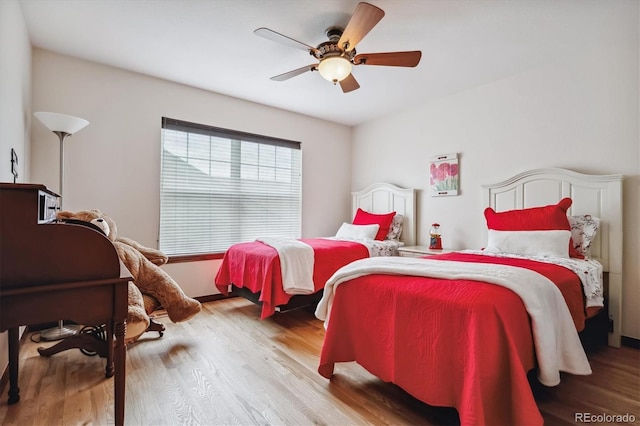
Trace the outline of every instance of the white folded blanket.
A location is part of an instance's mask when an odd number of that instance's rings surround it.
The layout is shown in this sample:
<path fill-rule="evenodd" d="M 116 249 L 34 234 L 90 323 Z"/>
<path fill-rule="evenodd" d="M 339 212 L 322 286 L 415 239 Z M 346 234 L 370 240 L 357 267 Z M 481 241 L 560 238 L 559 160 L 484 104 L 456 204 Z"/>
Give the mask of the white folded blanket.
<path fill-rule="evenodd" d="M 539 366 L 538 377 L 541 383 L 548 386 L 554 386 L 560 383 L 560 371 L 581 375 L 591 374 L 591 370 L 564 298 L 555 284 L 544 276 L 528 269 L 503 265 L 436 260 L 402 257 L 375 257 L 358 260 L 339 269 L 326 283 L 323 296 L 316 310 L 316 316 L 327 324 L 336 286 L 343 282 L 370 274 L 388 274 L 420 276 L 449 279 L 463 279 L 487 282 L 509 288 L 521 298 L 531 319 L 535 350 Z"/>
<path fill-rule="evenodd" d="M 313 273 L 314 267 L 314 251 L 312 247 L 307 244 L 297 240 L 265 237 L 256 240 L 272 247 L 278 252 L 280 260 L 283 287 L 285 292 L 292 295 L 303 294 L 310 294 L 314 293 Z"/>

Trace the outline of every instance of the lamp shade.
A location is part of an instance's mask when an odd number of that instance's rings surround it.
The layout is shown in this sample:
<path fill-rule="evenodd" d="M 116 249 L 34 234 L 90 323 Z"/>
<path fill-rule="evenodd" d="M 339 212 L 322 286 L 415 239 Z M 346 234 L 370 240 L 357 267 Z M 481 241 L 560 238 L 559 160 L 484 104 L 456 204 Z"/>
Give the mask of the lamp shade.
<path fill-rule="evenodd" d="M 80 118 L 63 114 L 48 112 L 35 112 L 34 116 L 40 120 L 47 128 L 54 132 L 63 132 L 71 135 L 86 127 L 89 123 L 87 120 Z"/>
<path fill-rule="evenodd" d="M 339 56 L 325 57 L 320 63 L 318 68 L 319 72 L 323 78 L 334 83 L 334 84 L 344 79 L 351 73 L 352 67 L 351 63 L 346 58 Z"/>

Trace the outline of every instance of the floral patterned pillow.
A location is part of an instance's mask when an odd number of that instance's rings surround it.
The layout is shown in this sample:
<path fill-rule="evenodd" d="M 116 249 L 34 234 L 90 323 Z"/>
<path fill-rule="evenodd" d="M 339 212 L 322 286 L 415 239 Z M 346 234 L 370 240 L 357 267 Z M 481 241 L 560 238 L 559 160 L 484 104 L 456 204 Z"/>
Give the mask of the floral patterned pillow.
<path fill-rule="evenodd" d="M 590 258 L 590 248 L 600 224 L 600 219 L 593 217 L 590 215 L 580 215 L 576 216 L 570 216 L 569 220 L 571 228 L 572 239 L 575 250 L 586 258 Z"/>
<path fill-rule="evenodd" d="M 395 214 L 385 240 L 399 241 L 402 230 L 403 221 L 404 217 L 402 214 Z"/>

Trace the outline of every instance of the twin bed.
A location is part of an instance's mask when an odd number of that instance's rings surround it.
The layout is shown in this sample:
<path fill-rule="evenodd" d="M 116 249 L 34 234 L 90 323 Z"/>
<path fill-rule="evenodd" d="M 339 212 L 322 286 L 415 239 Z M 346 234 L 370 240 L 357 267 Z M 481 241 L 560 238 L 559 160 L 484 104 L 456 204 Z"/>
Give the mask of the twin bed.
<path fill-rule="evenodd" d="M 323 377 L 331 378 L 338 362 L 355 361 L 384 381 L 394 383 L 418 399 L 431 405 L 456 407 L 462 425 L 493 424 L 542 424 L 543 420 L 537 406 L 526 374 L 535 368 L 540 383 L 555 387 L 560 381 L 560 372 L 589 375 L 590 367 L 576 332 L 583 328 L 587 316 L 585 286 L 579 275 L 598 274 L 597 269 L 569 269 L 547 258 L 521 254 L 537 246 L 545 253 L 554 246 L 568 253 L 561 263 L 599 263 L 608 274 L 608 314 L 614 321 L 614 332 L 610 334 L 610 345 L 619 346 L 622 234 L 621 176 L 589 176 L 558 169 L 545 169 L 524 173 L 506 181 L 484 187 L 486 204 L 493 209 L 486 214 L 493 229 L 488 231 L 487 251 L 497 245 L 519 252 L 515 256 L 477 251 L 452 253 L 418 259 L 396 258 L 359 260 L 341 269 L 329 280 L 315 315 L 324 320 L 326 331 L 318 371 Z M 539 244 L 539 231 L 565 235 L 554 223 L 561 218 L 558 213 L 564 215 L 600 218 L 600 226 L 589 248 L 592 261 L 569 259 L 567 240 L 557 244 L 546 240 Z M 510 239 L 496 238 L 493 231 L 506 224 L 517 229 L 502 230 Z M 586 293 L 594 300 L 600 300 L 597 290 Z"/>
<path fill-rule="evenodd" d="M 313 289 L 310 295 L 296 295 L 297 291 L 287 292 L 283 283 L 281 260 L 277 249 L 260 241 L 240 243 L 231 246 L 226 253 L 215 280 L 215 285 L 222 294 L 227 295 L 231 286 L 233 292 L 261 305 L 261 318 L 265 319 L 275 313 L 318 302 L 321 296 L 325 283 L 333 273 L 341 267 L 355 260 L 372 256 L 396 255 L 399 244 L 414 245 L 416 232 L 415 220 L 416 194 L 415 189 L 406 189 L 387 183 L 377 183 L 357 192 L 352 193 L 352 213 L 355 218 L 359 210 L 374 214 L 385 214 L 396 211 L 395 221 L 401 220 L 395 224 L 395 234 L 381 241 L 368 241 L 348 239 L 313 238 L 300 240 L 305 244 L 312 248 L 315 256 L 312 273 Z M 340 235 L 345 229 L 344 224 L 335 235 Z"/>
<path fill-rule="evenodd" d="M 622 266 L 622 175 L 591 176 L 560 169 L 540 169 L 523 173 L 497 184 L 483 186 L 488 226 L 485 251 L 464 251 L 423 258 L 383 257 L 362 257 L 334 266 L 337 271 L 314 275 L 319 290 L 324 288 L 315 316 L 325 321 L 326 332 L 318 369 L 322 376 L 330 379 L 340 362 L 355 361 L 384 381 L 394 383 L 418 399 L 431 405 L 456 407 L 462 424 L 543 424 L 527 375 L 534 368 L 541 383 L 548 386 L 558 385 L 562 372 L 590 374 L 590 367 L 576 332 L 584 328 L 587 317 L 602 309 L 602 299 L 606 297 L 609 318 L 613 320 L 613 332 L 609 334 L 609 345 L 620 346 Z M 272 253 L 258 270 L 269 269 L 270 289 L 269 311 L 263 310 L 263 318 L 280 300 L 277 288 L 277 253 Z M 398 211 L 400 207 L 369 195 L 369 200 L 360 205 L 354 196 L 354 207 L 379 212 Z M 415 205 L 412 200 L 403 211 L 415 221 Z M 592 223 L 598 218 L 597 233 L 584 229 L 585 222 Z M 587 255 L 585 261 L 570 256 L 568 231 L 576 256 Z M 229 265 L 229 276 L 242 268 L 242 262 Z M 407 244 L 415 244 L 415 234 L 405 236 Z M 245 273 L 243 278 L 256 273 L 255 269 Z M 257 291 L 265 293 L 263 281 Z"/>

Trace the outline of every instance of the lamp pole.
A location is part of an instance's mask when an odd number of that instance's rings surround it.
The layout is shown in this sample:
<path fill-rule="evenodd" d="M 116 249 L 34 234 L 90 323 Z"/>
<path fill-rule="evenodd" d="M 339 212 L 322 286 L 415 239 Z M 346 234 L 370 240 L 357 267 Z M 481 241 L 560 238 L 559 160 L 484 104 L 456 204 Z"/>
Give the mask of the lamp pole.
<path fill-rule="evenodd" d="M 64 182 L 64 142 L 67 137 L 72 135 L 71 134 L 63 131 L 52 131 L 59 137 L 60 145 L 60 150 L 59 181 L 59 194 L 60 192 L 59 208 L 62 209 L 63 200 L 64 200 L 63 194 Z"/>
<path fill-rule="evenodd" d="M 60 157 L 59 180 L 59 208 L 62 209 L 64 182 L 64 140 L 68 137 L 87 126 L 89 122 L 81 118 L 56 113 L 46 112 L 35 112 L 34 116 L 40 120 L 48 129 L 58 136 L 60 143 Z M 40 339 L 44 341 L 49 341 L 60 340 L 74 335 L 78 333 L 77 329 L 64 326 L 64 321 L 60 319 L 58 327 L 45 330 L 40 333 Z"/>

